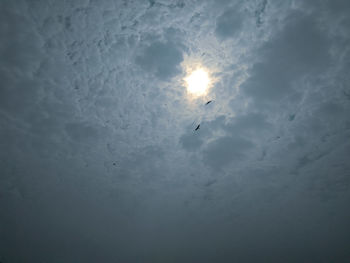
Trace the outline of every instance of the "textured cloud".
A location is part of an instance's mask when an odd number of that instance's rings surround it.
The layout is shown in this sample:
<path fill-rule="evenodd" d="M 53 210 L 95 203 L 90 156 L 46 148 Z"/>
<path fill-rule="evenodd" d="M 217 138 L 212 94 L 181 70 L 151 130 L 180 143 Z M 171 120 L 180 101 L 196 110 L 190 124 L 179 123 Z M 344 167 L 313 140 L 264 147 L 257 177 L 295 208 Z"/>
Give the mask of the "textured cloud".
<path fill-rule="evenodd" d="M 208 147 L 204 153 L 205 162 L 217 170 L 229 163 L 236 160 L 240 160 L 244 159 L 246 151 L 253 146 L 250 142 L 244 139 L 237 137 L 222 137 L 210 143 Z"/>
<path fill-rule="evenodd" d="M 267 44 L 263 45 L 259 51 L 262 55 L 257 63 L 253 65 L 248 80 L 242 85 L 241 90 L 258 101 L 268 101 L 279 100 L 291 95 L 298 91 L 292 86 L 297 84 L 300 79 L 314 74 L 320 73 L 330 65 L 330 59 L 329 55 L 330 49 L 330 45 L 326 35 L 321 33 L 321 29 L 317 27 L 316 21 L 312 18 L 307 17 L 303 14 L 293 13 L 287 19 L 286 24 L 282 30 L 282 32 L 278 32 Z"/>
<path fill-rule="evenodd" d="M 144 69 L 147 71 L 154 71 L 155 75 L 161 79 L 165 80 L 180 73 L 179 66 L 183 59 L 182 53 L 176 45 L 172 43 L 162 43 L 157 41 L 153 43 L 143 51 L 143 54 L 136 58 L 136 63 L 140 65 Z"/>
<path fill-rule="evenodd" d="M 292 1 L 251 0 L 243 1 L 152 0 L 148 1 L 53 1 L 4 0 L 0 4 L 0 262 L 233 262 L 348 262 L 350 186 L 350 144 L 349 31 L 349 4 L 346 0 Z M 188 69 L 200 65 L 205 67 L 214 81 L 206 97 L 195 99 L 188 97 L 183 80 Z M 202 128 L 193 131 L 199 123 Z"/>
<path fill-rule="evenodd" d="M 234 9 L 226 11 L 224 13 L 217 18 L 216 25 L 215 33 L 219 39 L 233 38 L 237 33 L 238 34 L 240 30 L 242 28 L 243 20 L 242 22 L 243 18 L 242 19 L 241 14 Z"/>

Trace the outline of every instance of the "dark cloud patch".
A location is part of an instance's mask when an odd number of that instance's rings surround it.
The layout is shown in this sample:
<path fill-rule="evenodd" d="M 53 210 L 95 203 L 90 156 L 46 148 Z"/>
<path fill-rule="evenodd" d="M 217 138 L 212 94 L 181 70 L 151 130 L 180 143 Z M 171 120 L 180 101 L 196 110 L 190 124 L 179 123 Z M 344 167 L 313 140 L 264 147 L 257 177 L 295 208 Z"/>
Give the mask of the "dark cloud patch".
<path fill-rule="evenodd" d="M 211 121 L 203 122 L 203 126 L 207 128 L 208 126 L 209 130 L 209 131 L 213 131 L 217 130 L 222 129 L 226 126 L 226 121 L 227 121 L 225 116 L 222 115 L 215 118 L 215 119 Z"/>
<path fill-rule="evenodd" d="M 312 113 L 312 119 L 309 121 L 312 123 L 319 123 L 318 125 L 322 127 L 324 127 L 323 132 L 328 132 L 332 131 L 333 132 L 340 129 L 344 127 L 345 124 L 344 121 L 345 116 L 348 114 L 342 106 L 341 104 L 330 101 L 326 101 L 328 102 L 321 103 L 318 106 Z M 328 126 L 327 130 L 325 128 Z"/>
<path fill-rule="evenodd" d="M 180 73 L 179 65 L 182 61 L 183 57 L 182 53 L 177 44 L 170 42 L 164 42 L 156 41 L 149 46 L 143 50 L 143 54 L 142 54 L 136 58 L 136 63 L 142 67 L 146 71 L 154 73 L 159 79 L 163 80 L 167 80 L 172 77 Z"/>
<path fill-rule="evenodd" d="M 215 33 L 218 38 L 222 40 L 235 37 L 237 33 L 238 34 L 242 27 L 243 23 L 243 19 L 240 13 L 235 9 L 231 9 L 231 10 L 226 11 L 221 15 L 217 18 L 216 23 Z"/>
<path fill-rule="evenodd" d="M 72 140 L 76 142 L 87 142 L 91 140 L 96 140 L 98 137 L 98 131 L 94 127 L 87 123 L 84 123 L 78 122 L 76 123 L 69 123 L 65 125 L 65 129 L 67 133 Z"/>
<path fill-rule="evenodd" d="M 0 39 L 6 39 L 6 41 L 1 41 L 0 46 L 0 57 L 3 62 L 2 67 L 6 65 L 6 70 L 21 70 L 29 72 L 33 72 L 37 67 L 42 55 L 41 46 L 42 48 L 42 40 L 35 30 L 31 29 L 32 21 L 25 16 L 21 15 L 20 12 L 14 12 L 14 10 L 6 8 L 5 3 L 0 12 Z"/>
<path fill-rule="evenodd" d="M 185 134 L 181 136 L 180 141 L 180 142 L 184 149 L 188 150 L 189 151 L 194 151 L 200 148 L 203 143 L 203 141 L 201 137 L 198 133 L 192 132 L 191 133 Z"/>
<path fill-rule="evenodd" d="M 206 128 L 211 130 L 204 139 L 209 140 L 213 138 L 218 131 L 225 132 L 228 136 L 221 137 L 210 142 L 203 151 L 204 157 L 204 162 L 213 168 L 219 170 L 232 162 L 236 162 L 239 163 L 243 161 L 247 158 L 247 152 L 255 147 L 253 141 L 262 136 L 267 131 L 273 127 L 268 121 L 267 123 L 265 116 L 259 113 L 250 113 L 230 119 L 226 119 L 222 116 L 221 116 L 210 122 L 206 123 Z"/>
<path fill-rule="evenodd" d="M 40 86 L 38 82 L 29 78 L 24 78 L 18 79 L 13 75 L 7 74 L 7 71 L 0 69 L 0 76 L 2 83 L 0 86 L 0 108 L 7 111 L 13 113 L 11 114 L 27 113 L 33 109 L 36 105 L 38 101 L 37 97 Z"/>
<path fill-rule="evenodd" d="M 246 155 L 247 150 L 251 149 L 254 145 L 249 141 L 243 138 L 238 135 L 234 136 L 227 136 L 219 138 L 214 141 L 209 143 L 207 147 L 204 151 L 204 162 L 214 169 L 218 169 L 219 170 L 230 163 L 235 161 L 239 161 L 243 159 Z"/>
<path fill-rule="evenodd" d="M 232 133 L 233 134 L 244 134 L 252 132 L 253 133 L 259 133 L 269 128 L 271 128 L 272 125 L 266 121 L 265 116 L 259 113 L 250 113 L 245 115 L 241 115 L 233 119 L 233 122 L 227 125 L 226 129 Z"/>
<path fill-rule="evenodd" d="M 266 7 L 268 3 L 268 1 L 266 0 L 262 0 L 257 6 L 257 7 L 254 13 L 256 19 L 256 23 L 257 27 L 259 27 L 263 25 L 263 18 Z"/>
<path fill-rule="evenodd" d="M 335 103 L 330 101 L 325 103 L 324 103 L 320 105 L 319 110 L 321 116 L 326 116 L 332 118 L 333 118 L 336 116 L 341 116 L 344 110 L 343 109 L 338 103 Z"/>
<path fill-rule="evenodd" d="M 296 116 L 296 114 L 290 114 L 288 118 L 289 121 L 294 121 L 294 120 Z"/>
<path fill-rule="evenodd" d="M 329 54 L 330 48 L 330 41 L 319 29 L 314 18 L 310 17 L 306 17 L 299 13 L 295 13 L 287 19 L 287 24 L 282 31 L 259 50 L 259 54 L 262 55 L 262 60 L 254 65 L 250 72 L 250 76 L 246 82 L 241 87 L 241 91 L 254 99 L 257 104 L 261 103 L 275 101 L 283 98 L 294 93 L 293 83 L 300 79 L 301 77 L 320 73 L 330 65 L 330 58 Z"/>
<path fill-rule="evenodd" d="M 160 179 L 166 175 L 166 169 L 164 169 L 164 156 L 165 154 L 163 150 L 158 147 L 154 146 L 147 146 L 147 147 L 140 149 L 136 152 L 131 154 L 129 157 L 122 160 L 121 164 L 121 168 L 127 173 L 129 173 L 129 180 L 140 180 L 144 183 L 149 183 L 151 184 Z"/>
<path fill-rule="evenodd" d="M 340 13 L 345 14 L 349 12 L 350 10 L 350 5 L 349 1 L 339 0 L 327 0 L 326 2 L 327 10 L 330 10 L 335 13 Z"/>

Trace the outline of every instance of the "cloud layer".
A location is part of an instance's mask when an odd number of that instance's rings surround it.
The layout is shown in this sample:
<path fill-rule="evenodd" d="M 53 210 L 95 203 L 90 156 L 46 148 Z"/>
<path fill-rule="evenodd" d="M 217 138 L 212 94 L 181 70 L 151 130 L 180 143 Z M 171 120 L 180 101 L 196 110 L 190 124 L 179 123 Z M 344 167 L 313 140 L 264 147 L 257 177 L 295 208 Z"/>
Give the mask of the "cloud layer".
<path fill-rule="evenodd" d="M 294 1 L 281 2 L 268 0 L 232 1 L 157 0 L 143 1 L 53 1 L 5 0 L 0 3 L 0 185 L 0 261 L 5 262 L 266 262 L 348 262 L 350 237 L 348 204 L 350 200 L 350 130 L 349 45 L 350 5 L 346 0 Z M 214 83 L 207 97 L 193 100 L 187 95 L 183 80 L 188 69 L 199 64 L 209 70 Z M 193 130 L 200 123 L 200 131 Z M 204 105 L 211 98 L 212 104 Z"/>

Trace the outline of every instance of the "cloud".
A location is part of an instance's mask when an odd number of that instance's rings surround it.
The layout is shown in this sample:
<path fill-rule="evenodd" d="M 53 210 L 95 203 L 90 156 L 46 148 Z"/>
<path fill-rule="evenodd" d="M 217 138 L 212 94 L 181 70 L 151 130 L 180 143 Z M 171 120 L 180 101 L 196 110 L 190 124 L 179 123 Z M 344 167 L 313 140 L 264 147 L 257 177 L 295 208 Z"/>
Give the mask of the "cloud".
<path fill-rule="evenodd" d="M 241 28 L 242 28 L 243 22 L 243 18 L 239 12 L 238 13 L 236 9 L 232 9 L 226 11 L 217 18 L 216 23 L 215 33 L 218 38 L 222 40 L 229 39 L 227 38 L 232 38 L 237 34 L 239 33 Z"/>
<path fill-rule="evenodd" d="M 180 142 L 181 144 L 184 148 L 185 149 L 189 151 L 194 151 L 200 148 L 203 143 L 203 141 L 200 136 L 201 135 L 192 132 L 192 133 L 185 134 L 180 137 Z"/>
<path fill-rule="evenodd" d="M 350 10 L 350 6 L 349 2 L 340 0 L 336 0 L 332 1 L 331 0 L 327 0 L 326 3 L 327 8 L 333 12 L 337 14 L 338 13 L 345 14 Z"/>
<path fill-rule="evenodd" d="M 141 66 L 144 70 L 155 74 L 159 79 L 163 80 L 167 80 L 176 75 L 180 73 L 179 64 L 183 61 L 183 56 L 181 50 L 178 46 L 171 42 L 165 42 L 155 41 L 149 46 L 144 49 L 141 55 L 136 58 L 136 63 Z"/>
<path fill-rule="evenodd" d="M 278 33 L 258 51 L 259 61 L 255 63 L 249 72 L 249 77 L 240 87 L 241 92 L 253 98 L 257 104 L 262 104 L 266 102 L 276 101 L 292 95 L 300 90 L 293 86 L 303 77 L 319 74 L 325 70 L 330 66 L 330 43 L 328 37 L 324 35 L 318 27 L 314 18 L 298 13 L 291 13 L 287 19 L 285 25 L 282 30 Z"/>
<path fill-rule="evenodd" d="M 226 128 L 228 130 L 233 134 L 246 134 L 251 132 L 256 133 L 261 133 L 265 131 L 267 129 L 271 128 L 271 124 L 266 121 L 265 116 L 259 113 L 248 113 L 248 114 L 237 116 L 239 117 L 233 118 L 232 123 L 228 124 Z"/>
<path fill-rule="evenodd" d="M 267 0 L 263 0 L 263 2 L 262 0 L 255 11 L 256 23 L 256 25 L 259 27 L 263 25 L 263 18 L 266 7 L 268 3 L 268 1 Z"/>
<path fill-rule="evenodd" d="M 1 108 L 14 114 L 25 113 L 31 108 L 34 108 L 37 102 L 37 97 L 39 93 L 39 84 L 37 81 L 27 78 L 18 79 L 14 76 L 9 76 L 5 70 L 0 70 L 0 76 L 4 84 L 0 89 L 0 108 Z"/>
<path fill-rule="evenodd" d="M 208 144 L 206 148 L 203 153 L 204 157 L 204 162 L 214 169 L 219 170 L 223 168 L 226 165 L 230 164 L 231 162 L 243 160 L 246 156 L 247 151 L 253 147 L 253 144 L 249 141 L 245 139 L 238 136 L 228 136 L 222 137 Z"/>
<path fill-rule="evenodd" d="M 74 141 L 81 142 L 85 142 L 91 140 L 96 140 L 98 136 L 98 133 L 94 127 L 86 123 L 69 123 L 65 125 L 65 129 L 70 138 Z"/>
<path fill-rule="evenodd" d="M 340 261 L 348 257 L 349 231 L 350 145 L 349 32 L 349 3 L 344 0 L 306 1 L 232 0 L 210 1 L 155 0 L 149 1 L 78 0 L 74 1 L 44 1 L 14 0 L 0 3 L 0 216 L 0 261 L 5 262 L 120 262 L 256 262 L 262 259 L 269 262 Z M 213 85 L 206 97 L 191 99 L 187 96 L 182 66 L 196 66 L 201 63 L 211 74 Z M 286 258 L 288 247 L 294 247 L 294 253 Z M 194 132 L 195 125 L 201 123 L 201 129 Z"/>
<path fill-rule="evenodd" d="M 2 66 L 2 70 L 19 71 L 27 75 L 31 75 L 37 69 L 42 53 L 41 48 L 43 44 L 42 38 L 40 36 L 35 30 L 32 30 L 33 22 L 27 17 L 15 12 L 10 8 L 3 4 L 0 21 L 2 25 L 0 29 L 0 35 L 2 39 L 7 39 L 0 44 L 0 53 L 3 62 Z M 17 9 L 21 10 L 21 4 Z"/>

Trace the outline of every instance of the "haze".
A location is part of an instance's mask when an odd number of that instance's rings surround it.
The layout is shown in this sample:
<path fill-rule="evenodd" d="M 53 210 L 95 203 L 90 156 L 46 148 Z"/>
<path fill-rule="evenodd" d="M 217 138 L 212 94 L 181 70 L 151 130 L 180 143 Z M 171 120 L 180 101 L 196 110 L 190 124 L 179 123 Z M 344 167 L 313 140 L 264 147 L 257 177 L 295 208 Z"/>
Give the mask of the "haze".
<path fill-rule="evenodd" d="M 5 263 L 49 262 L 54 263 L 98 262 L 129 263 L 195 263 L 306 262 L 343 263 L 350 262 L 350 74 L 350 2 L 345 0 L 285 1 L 261 0 L 234 1 L 194 0 L 73 0 L 1 0 L 0 8 L 0 262 Z M 188 68 L 203 68 L 209 72 L 211 84 L 206 95 L 190 98 L 184 81 Z"/>

